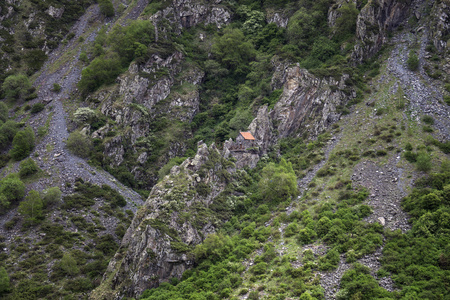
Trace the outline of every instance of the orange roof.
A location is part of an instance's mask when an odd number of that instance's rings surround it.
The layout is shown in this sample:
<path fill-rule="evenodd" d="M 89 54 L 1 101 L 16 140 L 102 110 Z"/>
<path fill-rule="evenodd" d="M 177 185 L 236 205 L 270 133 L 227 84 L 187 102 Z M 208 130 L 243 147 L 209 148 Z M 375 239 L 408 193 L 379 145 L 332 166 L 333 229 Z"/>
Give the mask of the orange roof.
<path fill-rule="evenodd" d="M 246 140 L 255 140 L 255 139 L 251 133 L 249 132 L 240 132 L 240 133 L 244 138 Z"/>

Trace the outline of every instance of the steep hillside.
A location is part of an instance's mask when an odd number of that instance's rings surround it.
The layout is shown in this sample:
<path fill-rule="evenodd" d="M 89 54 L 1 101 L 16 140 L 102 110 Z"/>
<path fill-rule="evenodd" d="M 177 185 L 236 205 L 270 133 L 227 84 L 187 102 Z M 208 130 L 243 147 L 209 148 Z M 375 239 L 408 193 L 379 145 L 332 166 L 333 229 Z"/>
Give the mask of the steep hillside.
<path fill-rule="evenodd" d="M 450 64 L 448 50 L 450 3 L 446 1 L 407 1 L 385 0 L 355 1 L 296 1 L 106 0 L 77 2 L 24 0 L 0 3 L 1 62 L 7 72 L 0 77 L 3 100 L 0 104 L 0 210 L 0 295 L 8 299 L 72 298 L 109 299 L 444 299 L 448 297 L 449 253 L 449 144 Z M 243 131 L 249 131 L 254 140 L 241 142 L 235 138 Z"/>

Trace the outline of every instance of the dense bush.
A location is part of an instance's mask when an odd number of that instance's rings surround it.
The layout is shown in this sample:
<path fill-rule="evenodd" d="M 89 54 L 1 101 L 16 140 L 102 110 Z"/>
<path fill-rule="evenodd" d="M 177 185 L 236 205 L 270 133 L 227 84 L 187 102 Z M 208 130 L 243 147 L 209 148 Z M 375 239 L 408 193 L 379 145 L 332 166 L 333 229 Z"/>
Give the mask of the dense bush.
<path fill-rule="evenodd" d="M 9 110 L 6 104 L 2 101 L 0 101 L 0 125 L 2 125 L 2 123 L 6 122 L 8 118 L 8 114 Z"/>
<path fill-rule="evenodd" d="M 34 148 L 35 144 L 35 137 L 34 132 L 29 126 L 23 130 L 16 133 L 12 142 L 12 148 L 10 151 L 10 156 L 16 160 L 21 160 L 29 156 Z"/>
<path fill-rule="evenodd" d="M 35 114 L 36 113 L 40 112 L 41 111 L 45 108 L 45 104 L 43 103 L 38 103 L 34 104 L 31 108 L 31 113 Z"/>
<path fill-rule="evenodd" d="M 11 75 L 7 77 L 3 83 L 2 88 L 5 95 L 8 99 L 24 99 L 27 94 L 29 89 L 31 88 L 31 84 L 27 76 L 25 75 L 20 74 L 18 75 Z"/>
<path fill-rule="evenodd" d="M 114 8 L 112 3 L 111 0 L 98 0 L 100 11 L 105 17 L 110 17 L 114 16 Z"/>
<path fill-rule="evenodd" d="M 38 222 L 43 219 L 43 202 L 38 191 L 31 190 L 28 194 L 24 201 L 20 202 L 18 211 L 25 216 L 25 220 L 29 223 L 33 224 Z"/>
<path fill-rule="evenodd" d="M 273 163 L 270 163 L 263 169 L 261 174 L 262 178 L 259 185 L 261 195 L 266 199 L 277 201 L 284 201 L 291 197 L 296 196 L 297 192 L 297 179 L 291 163 L 287 163 L 283 158 L 280 163 L 277 165 Z"/>
<path fill-rule="evenodd" d="M 41 195 L 43 201 L 44 207 L 48 207 L 53 205 L 60 201 L 62 193 L 59 187 L 52 187 L 43 191 Z"/>
<path fill-rule="evenodd" d="M 72 153 L 76 155 L 84 158 L 88 157 L 92 147 L 92 143 L 90 139 L 89 138 L 78 131 L 73 131 L 69 136 L 66 142 L 67 147 Z"/>
<path fill-rule="evenodd" d="M 408 67 L 411 71 L 415 71 L 418 69 L 419 65 L 419 60 L 415 51 L 411 50 L 409 53 L 408 57 L 407 62 L 406 61 Z"/>
<path fill-rule="evenodd" d="M 2 265 L 0 268 L 0 296 L 8 292 L 10 287 L 10 279 L 4 267 Z"/>
<path fill-rule="evenodd" d="M 4 208 L 8 208 L 8 207 L 12 202 L 16 202 L 24 197 L 25 193 L 25 186 L 16 174 L 11 174 L 3 178 L 0 182 L 0 195 L 3 195 L 3 200 L 1 204 Z"/>
<path fill-rule="evenodd" d="M 20 163 L 19 175 L 22 179 L 23 178 L 36 173 L 39 171 L 39 168 L 34 160 L 30 158 L 28 158 Z"/>

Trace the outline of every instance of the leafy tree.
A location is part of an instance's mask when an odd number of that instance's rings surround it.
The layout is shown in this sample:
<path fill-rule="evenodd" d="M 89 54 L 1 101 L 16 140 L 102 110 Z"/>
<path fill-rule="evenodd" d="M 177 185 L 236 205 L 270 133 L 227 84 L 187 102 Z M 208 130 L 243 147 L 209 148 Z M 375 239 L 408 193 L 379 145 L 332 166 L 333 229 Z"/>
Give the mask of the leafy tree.
<path fill-rule="evenodd" d="M 92 143 L 90 139 L 89 138 L 78 131 L 73 131 L 69 136 L 66 143 L 67 147 L 70 151 L 76 155 L 84 158 L 88 157 L 92 147 Z"/>
<path fill-rule="evenodd" d="M 111 0 L 98 0 L 100 11 L 105 17 L 110 17 L 114 16 L 114 8 L 112 3 Z"/>
<path fill-rule="evenodd" d="M 5 94 L 6 98 L 11 99 L 23 99 L 26 95 L 31 87 L 31 84 L 27 76 L 22 74 L 18 74 L 20 75 L 11 75 L 6 78 L 2 86 L 2 88 Z"/>
<path fill-rule="evenodd" d="M 0 124 L 6 122 L 6 121 L 8 118 L 8 114 L 9 110 L 6 104 L 2 101 L 0 101 Z"/>
<path fill-rule="evenodd" d="M 3 179 L 0 182 L 0 194 L 5 195 L 8 206 L 12 201 L 17 201 L 23 198 L 25 194 L 25 186 L 23 182 L 21 181 L 17 175 L 13 173 L 7 176 Z"/>
<path fill-rule="evenodd" d="M 39 168 L 34 160 L 30 158 L 28 158 L 20 163 L 20 165 L 19 176 L 22 178 L 26 177 L 35 173 L 38 172 Z"/>
<path fill-rule="evenodd" d="M 409 53 L 407 63 L 408 68 L 412 71 L 414 71 L 418 69 L 419 65 L 419 60 L 415 51 L 411 50 Z"/>
<path fill-rule="evenodd" d="M 60 201 L 62 193 L 59 187 L 52 187 L 43 191 L 41 195 L 43 201 L 44 207 L 48 207 L 52 205 L 58 203 L 56 202 Z"/>
<path fill-rule="evenodd" d="M 64 253 L 64 254 L 60 262 L 59 267 L 60 268 L 67 274 L 71 276 L 73 276 L 77 275 L 80 271 L 77 265 L 77 263 L 76 261 L 70 253 Z"/>
<path fill-rule="evenodd" d="M 417 156 L 416 163 L 417 169 L 421 171 L 427 172 L 432 169 L 431 157 L 427 152 L 423 151 L 421 151 Z"/>
<path fill-rule="evenodd" d="M 98 57 L 93 60 L 89 66 L 82 70 L 82 77 L 78 84 L 79 87 L 83 93 L 87 93 L 92 92 L 104 84 L 108 84 L 113 83 L 116 78 L 121 72 L 121 66 L 119 56 L 113 54 L 110 58 L 102 57 Z"/>
<path fill-rule="evenodd" d="M 35 137 L 34 132 L 29 126 L 23 130 L 18 132 L 14 137 L 12 144 L 12 148 L 10 151 L 10 155 L 16 160 L 20 160 L 25 158 L 30 155 L 30 154 L 34 148 L 35 144 Z"/>
<path fill-rule="evenodd" d="M 33 223 L 37 223 L 39 219 L 43 218 L 43 202 L 38 192 L 34 190 L 31 190 L 27 196 L 24 201 L 22 201 L 19 205 L 19 212 L 25 216 L 27 221 Z"/>
<path fill-rule="evenodd" d="M 9 290 L 10 284 L 10 280 L 8 275 L 4 267 L 0 267 L 0 295 L 7 293 Z"/>
<path fill-rule="evenodd" d="M 259 187 L 261 194 L 265 199 L 270 200 L 283 201 L 290 197 L 297 195 L 297 179 L 291 163 L 286 161 L 285 159 L 281 159 L 280 163 L 277 165 L 273 163 L 269 163 L 262 171 L 261 174 L 262 178 L 259 184 Z"/>
<path fill-rule="evenodd" d="M 335 33 L 338 40 L 342 40 L 349 36 L 353 35 L 356 30 L 356 22 L 359 12 L 354 3 L 344 3 L 338 10 L 341 16 L 336 19 L 335 29 Z"/>
<path fill-rule="evenodd" d="M 217 38 L 212 47 L 213 53 L 224 66 L 232 70 L 239 75 L 246 74 L 249 70 L 249 62 L 253 60 L 256 56 L 256 52 L 253 45 L 245 39 L 245 37 L 241 30 L 238 29 L 226 28 L 224 32 L 223 36 Z"/>

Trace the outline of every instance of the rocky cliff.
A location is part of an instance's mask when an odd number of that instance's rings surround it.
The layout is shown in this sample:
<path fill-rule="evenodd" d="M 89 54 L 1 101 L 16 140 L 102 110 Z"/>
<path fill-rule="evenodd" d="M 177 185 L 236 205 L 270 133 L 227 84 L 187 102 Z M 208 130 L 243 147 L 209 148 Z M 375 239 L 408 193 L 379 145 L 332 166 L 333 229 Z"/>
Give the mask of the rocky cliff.
<path fill-rule="evenodd" d="M 167 176 L 154 186 L 145 204 L 136 214 L 122 241 L 120 249 L 110 263 L 102 285 L 93 292 L 91 299 L 114 299 L 124 295 L 137 297 L 145 290 L 157 286 L 173 277 L 180 278 L 184 271 L 193 265 L 193 257 L 191 252 L 195 246 L 203 241 L 208 234 L 215 232 L 217 226 L 223 222 L 225 216 L 221 212 L 226 209 L 227 205 L 221 195 L 235 168 L 233 163 L 223 159 L 218 150 L 214 145 L 207 147 L 204 143 L 200 143 L 195 158 L 185 160 L 180 166 L 175 166 Z"/>
<path fill-rule="evenodd" d="M 450 32 L 450 1 L 435 1 L 432 9 L 431 16 L 432 22 L 430 27 L 431 31 L 431 37 L 434 45 L 439 51 L 443 51 L 449 48 Z"/>
<path fill-rule="evenodd" d="M 408 14 L 412 1 L 410 0 L 405 1 L 391 0 L 371 0 L 362 8 L 358 16 L 357 21 L 356 35 L 357 41 L 351 58 L 357 63 L 359 63 L 366 59 L 371 57 L 381 49 L 382 45 L 386 42 L 387 34 L 399 25 L 405 18 Z"/>

